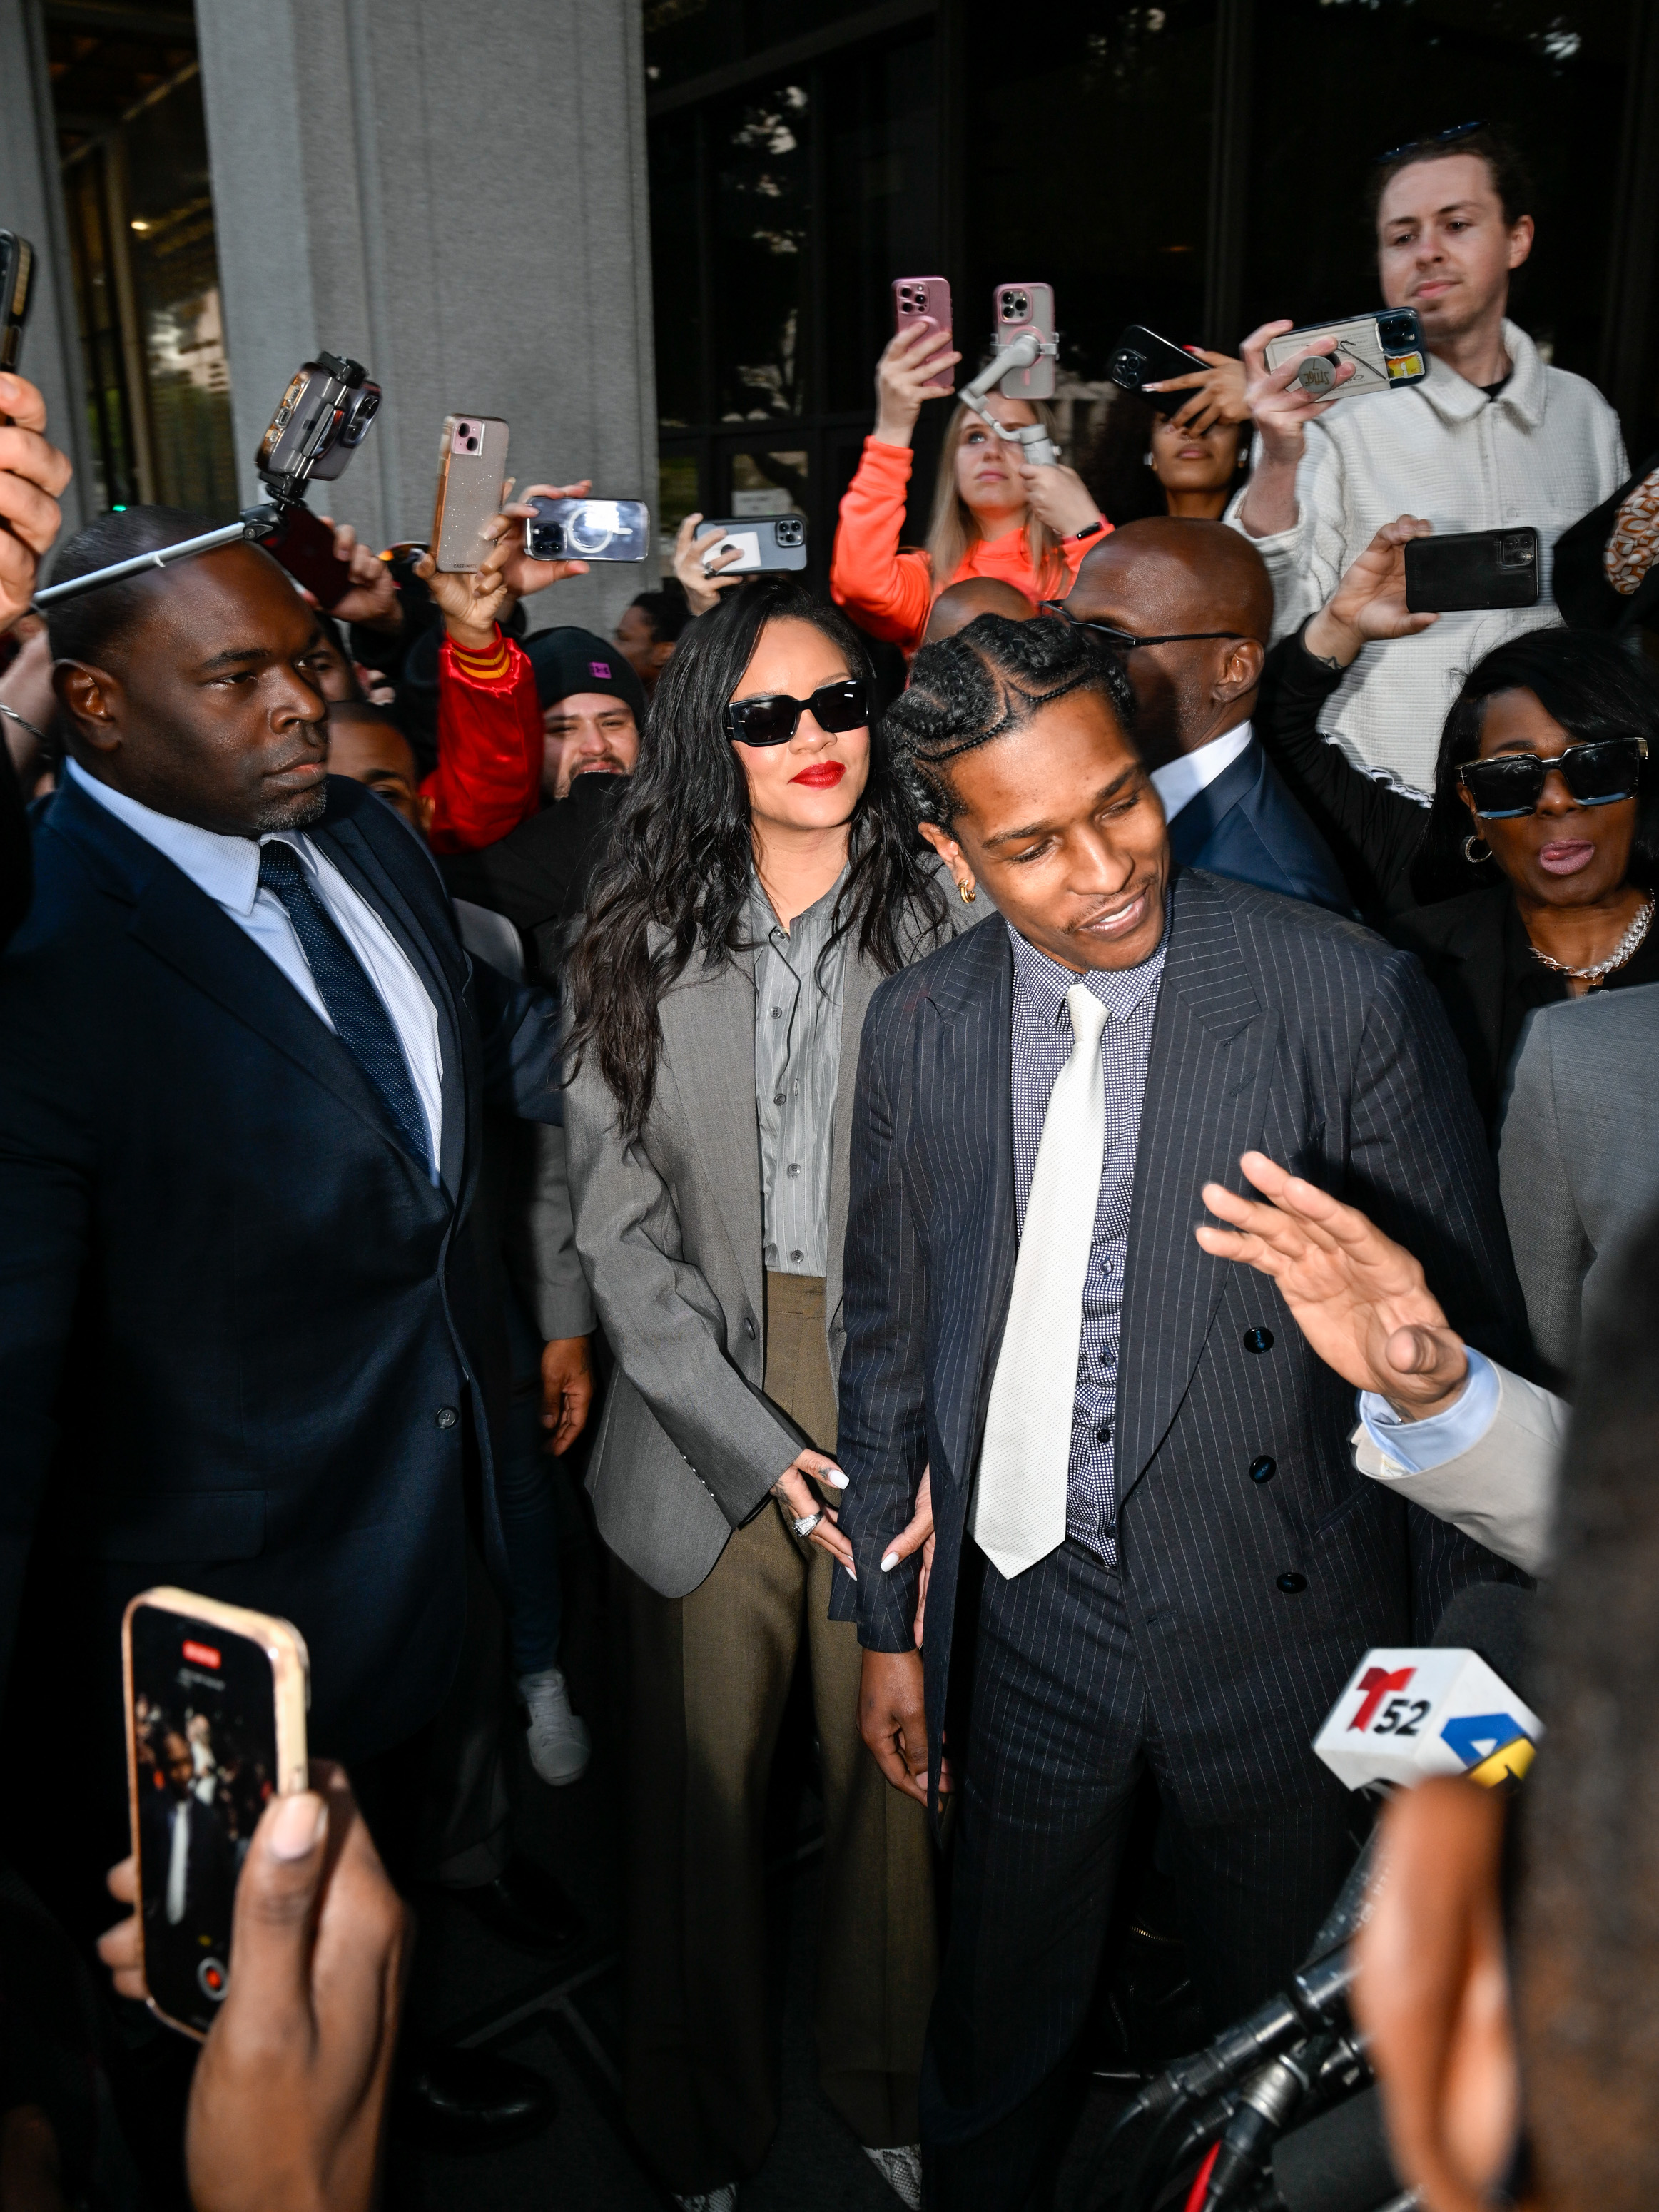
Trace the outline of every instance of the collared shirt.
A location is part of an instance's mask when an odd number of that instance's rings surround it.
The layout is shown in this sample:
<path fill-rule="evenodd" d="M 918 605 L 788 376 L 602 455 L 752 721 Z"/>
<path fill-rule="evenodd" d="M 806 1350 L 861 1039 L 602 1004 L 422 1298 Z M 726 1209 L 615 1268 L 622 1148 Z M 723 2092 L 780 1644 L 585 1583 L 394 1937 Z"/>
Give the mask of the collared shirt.
<path fill-rule="evenodd" d="M 1166 930 L 1152 956 L 1133 969 L 1073 974 L 1010 930 L 1015 969 L 1012 1024 L 1012 1123 L 1017 1225 L 1022 1232 L 1048 1098 L 1073 1047 L 1066 992 L 1080 980 L 1108 1010 L 1101 1045 L 1105 1093 L 1104 1146 L 1085 1291 L 1068 1475 L 1067 1534 L 1109 1565 L 1116 1563 L 1114 1431 L 1115 1425 L 1120 1331 L 1132 1192 L 1147 1064 L 1168 938 Z"/>
<path fill-rule="evenodd" d="M 1290 530 L 1252 540 L 1269 568 L 1275 592 L 1274 639 L 1285 635 L 1330 599 L 1340 577 L 1384 524 L 1406 513 L 1431 520 L 1437 535 L 1533 526 L 1540 534 L 1540 597 L 1533 607 L 1442 614 L 1432 629 L 1416 637 L 1368 645 L 1347 672 L 1321 725 L 1360 766 L 1386 772 L 1420 794 L 1431 789 L 1441 728 L 1464 673 L 1489 650 L 1524 630 L 1559 622 L 1551 582 L 1555 541 L 1565 529 L 1616 492 L 1629 473 L 1617 416 L 1590 382 L 1546 363 L 1528 335 L 1507 319 L 1502 328 L 1512 374 L 1495 400 L 1434 356 L 1421 385 L 1338 401 L 1309 428 L 1297 477 L 1297 521 Z M 1224 518 L 1237 526 L 1242 493 Z"/>
<path fill-rule="evenodd" d="M 845 880 L 845 870 L 830 889 L 784 930 L 757 877 L 750 887 L 750 922 L 756 953 L 755 1075 L 763 1176 L 764 1265 L 769 1272 L 821 1277 L 827 1273 L 831 1122 L 840 1071 L 841 1026 L 848 937 L 829 946 L 834 911 Z"/>
<path fill-rule="evenodd" d="M 274 832 L 258 839 L 215 833 L 157 811 L 95 780 L 70 759 L 66 771 L 83 792 L 176 865 L 272 961 L 329 1029 L 333 1027 L 286 908 L 274 893 L 258 887 L 259 847 L 274 836 L 293 848 L 392 1019 L 428 1121 L 434 1163 L 441 1158 L 442 1069 L 436 1010 L 414 965 L 374 909 L 302 832 Z"/>
<path fill-rule="evenodd" d="M 1410 1473 L 1426 1474 L 1474 1449 L 1490 1431 L 1498 1414 L 1500 1390 L 1497 1370 L 1477 1349 L 1466 1346 L 1468 1372 L 1464 1390 L 1449 1408 L 1431 1417 L 1410 1421 L 1396 1413 L 1385 1398 L 1365 1390 L 1358 1394 L 1359 1417 L 1373 1443 L 1385 1459 Z"/>
<path fill-rule="evenodd" d="M 1194 750 L 1152 770 L 1150 778 L 1160 798 L 1167 822 L 1171 822 L 1193 799 L 1216 781 L 1247 750 L 1252 737 L 1251 722 L 1248 720 Z"/>

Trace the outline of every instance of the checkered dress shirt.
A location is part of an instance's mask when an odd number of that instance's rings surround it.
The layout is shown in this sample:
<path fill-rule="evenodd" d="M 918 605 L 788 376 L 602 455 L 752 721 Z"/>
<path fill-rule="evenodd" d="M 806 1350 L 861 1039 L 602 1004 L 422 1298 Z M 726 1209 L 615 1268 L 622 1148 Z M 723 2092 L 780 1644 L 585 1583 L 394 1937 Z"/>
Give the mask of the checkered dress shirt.
<path fill-rule="evenodd" d="M 1067 1535 L 1108 1565 L 1116 1564 L 1114 1433 L 1123 1284 L 1134 1169 L 1148 1057 L 1168 938 L 1167 921 L 1164 937 L 1150 958 L 1130 970 L 1091 970 L 1079 978 L 1010 930 L 1015 969 L 1012 1029 L 1012 1099 L 1017 1224 L 1021 1234 L 1050 1092 L 1073 1047 L 1066 991 L 1081 980 L 1109 1014 L 1101 1043 L 1105 1095 L 1105 1143 L 1085 1291 L 1068 1477 Z"/>

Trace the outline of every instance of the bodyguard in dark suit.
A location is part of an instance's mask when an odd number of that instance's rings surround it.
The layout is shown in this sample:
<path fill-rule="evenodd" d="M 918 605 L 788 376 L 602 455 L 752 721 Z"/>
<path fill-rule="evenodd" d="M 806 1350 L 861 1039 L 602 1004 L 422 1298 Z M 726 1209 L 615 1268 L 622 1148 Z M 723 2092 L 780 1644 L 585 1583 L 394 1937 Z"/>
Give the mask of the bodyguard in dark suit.
<path fill-rule="evenodd" d="M 469 1468 L 486 1544 L 495 1536 L 488 1438 L 473 1381 L 482 1317 L 465 1224 L 485 1098 L 543 1121 L 560 1117 L 553 1005 L 465 957 L 440 878 L 410 829 L 367 788 L 325 775 L 325 703 L 311 680 L 313 615 L 264 551 L 240 544 L 65 605 L 50 617 L 72 765 L 36 839 L 36 899 L 0 975 L 0 1662 L 15 1640 L 33 1543 L 34 1623 L 14 1667 L 63 1695 L 52 1669 L 81 1663 L 101 1777 L 119 1776 L 119 1609 L 137 1589 L 166 1582 L 289 1617 L 306 1636 L 312 1664 L 311 1748 L 358 1764 L 408 1744 L 435 1713 L 456 1668 L 465 1613 Z M 58 565 L 70 574 L 189 532 L 140 509 L 83 532 Z"/>
<path fill-rule="evenodd" d="M 1265 562 L 1247 538 L 1218 521 L 1154 517 L 1131 523 L 1107 537 L 1086 556 L 1060 612 L 1121 657 L 1133 695 L 1136 742 L 1164 809 L 1172 860 L 1349 915 L 1354 902 L 1326 842 L 1283 782 L 1251 731 L 1251 719 L 1271 629 L 1274 597 Z"/>
<path fill-rule="evenodd" d="M 938 1785 L 953 1648 L 960 1654 L 945 1750 L 959 1793 L 950 1942 L 923 2074 L 924 2148 L 936 2205 L 1018 2206 L 1041 2166 L 1099 1961 L 1127 1807 L 1146 1769 L 1157 1781 L 1200 1994 L 1217 2028 L 1271 1990 L 1296 1965 L 1352 1856 L 1348 1802 L 1308 1748 L 1340 1686 L 1366 1645 L 1420 1641 L 1455 1587 L 1509 1571 L 1468 1540 L 1399 1505 L 1353 1470 L 1352 1394 L 1310 1350 L 1272 1287 L 1205 1255 L 1193 1237 L 1203 1182 L 1238 1183 L 1238 1155 L 1255 1146 L 1358 1203 L 1424 1258 L 1431 1284 L 1466 1336 L 1513 1349 L 1521 1311 L 1491 1164 L 1444 1016 L 1413 962 L 1348 921 L 1215 876 L 1173 868 L 1155 793 L 1124 732 L 1128 699 L 1117 665 L 1060 623 L 986 619 L 919 658 L 888 726 L 957 880 L 1001 915 L 878 989 L 864 1030 L 853 1136 L 839 1444 L 858 1583 L 837 1577 L 836 1601 L 861 1628 L 866 1739 L 897 1787 Z M 927 1466 L 937 1532 L 922 1658 L 914 1648 L 915 1563 L 881 1569 Z"/>

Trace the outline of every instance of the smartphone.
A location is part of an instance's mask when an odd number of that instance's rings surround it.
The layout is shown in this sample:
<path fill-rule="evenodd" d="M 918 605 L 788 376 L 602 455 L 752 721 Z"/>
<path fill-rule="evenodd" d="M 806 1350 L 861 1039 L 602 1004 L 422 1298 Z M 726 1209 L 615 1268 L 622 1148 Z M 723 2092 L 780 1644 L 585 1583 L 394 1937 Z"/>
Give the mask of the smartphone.
<path fill-rule="evenodd" d="M 952 329 L 951 293 L 948 280 L 938 276 L 901 278 L 892 282 L 896 334 L 901 334 L 921 322 L 929 322 L 950 340 Z M 924 394 L 951 395 L 954 390 L 952 373 L 946 369 L 923 387 Z"/>
<path fill-rule="evenodd" d="M 166 2024 L 200 2040 L 209 2031 L 229 1987 L 234 1885 L 254 1829 L 270 1796 L 301 1792 L 309 1783 L 305 1728 L 310 1669 L 301 1633 L 285 1620 L 169 1587 L 157 1587 L 135 1596 L 123 1616 L 123 1635 L 131 1836 L 136 1861 L 143 1963 L 150 2008 Z"/>
<path fill-rule="evenodd" d="M 451 414 L 445 418 L 441 440 L 440 461 L 431 542 L 438 570 L 458 574 L 477 569 L 490 548 L 486 527 L 501 508 L 508 445 L 508 426 L 504 420 L 477 415 Z"/>
<path fill-rule="evenodd" d="M 324 610 L 331 612 L 353 587 L 349 564 L 337 559 L 333 550 L 333 532 L 302 503 L 295 502 L 271 509 L 276 516 L 274 530 L 260 541 L 288 573 L 309 591 Z"/>
<path fill-rule="evenodd" d="M 1410 611 L 1437 612 L 1520 608 L 1536 605 L 1540 595 L 1540 541 L 1536 528 L 1527 527 L 1451 534 L 1409 540 L 1405 546 L 1404 568 L 1407 606 Z"/>
<path fill-rule="evenodd" d="M 537 560 L 578 558 L 591 562 L 630 562 L 645 561 L 650 550 L 650 520 L 647 507 L 641 501 L 573 498 L 556 499 L 538 495 L 529 501 L 534 513 L 525 522 L 524 543 L 526 554 Z"/>
<path fill-rule="evenodd" d="M 1188 374 L 1207 366 L 1198 356 L 1141 325 L 1128 325 L 1118 337 L 1109 362 L 1109 380 L 1122 389 L 1139 393 L 1158 412 L 1172 413 L 1194 398 L 1192 389 L 1173 392 L 1142 391 L 1145 385 Z"/>
<path fill-rule="evenodd" d="M 20 357 L 22 333 L 29 307 L 34 252 L 27 240 L 8 230 L 0 230 L 0 369 L 15 370 Z"/>
<path fill-rule="evenodd" d="M 1337 343 L 1330 355 L 1310 356 L 1296 379 L 1309 392 L 1343 398 L 1409 386 L 1425 380 L 1429 372 L 1419 316 L 1413 308 L 1392 308 L 1345 320 L 1297 329 L 1269 341 L 1264 352 L 1267 368 L 1274 371 L 1315 339 L 1334 338 Z M 1352 362 L 1355 374 L 1339 386 L 1334 386 L 1335 370 L 1344 362 Z"/>
<path fill-rule="evenodd" d="M 736 549 L 738 556 L 719 572 L 723 574 L 755 573 L 764 570 L 801 570 L 806 565 L 806 526 L 804 518 L 787 514 L 767 519 L 741 518 L 707 523 L 698 528 L 694 544 L 706 570 L 710 562 L 729 549 Z"/>
<path fill-rule="evenodd" d="M 321 352 L 316 361 L 305 362 L 291 380 L 264 434 L 256 456 L 256 469 L 264 478 L 284 479 L 290 493 L 312 478 L 332 481 L 340 476 L 378 415 L 382 396 L 380 387 L 368 379 L 363 365 L 348 357 Z"/>
<path fill-rule="evenodd" d="M 1057 339 L 1053 287 L 1034 283 L 999 284 L 994 293 L 994 349 L 1000 353 L 1028 331 L 1035 331 L 1043 343 L 1043 352 L 1030 368 L 1009 373 L 998 388 L 1010 398 L 1047 399 L 1054 395 Z"/>

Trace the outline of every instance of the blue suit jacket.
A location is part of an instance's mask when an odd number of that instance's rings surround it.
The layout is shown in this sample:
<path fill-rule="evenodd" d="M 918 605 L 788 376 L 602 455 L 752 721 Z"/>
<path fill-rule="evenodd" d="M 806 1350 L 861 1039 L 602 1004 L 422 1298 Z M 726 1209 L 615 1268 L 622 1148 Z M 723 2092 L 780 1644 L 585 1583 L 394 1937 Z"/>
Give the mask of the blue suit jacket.
<path fill-rule="evenodd" d="M 1326 842 L 1284 784 L 1259 742 L 1253 737 L 1245 750 L 1212 783 L 1194 796 L 1171 821 L 1169 832 L 1172 857 L 1182 866 L 1196 867 L 1352 916 L 1353 901 Z"/>
<path fill-rule="evenodd" d="M 1270 1279 L 1203 1252 L 1192 1235 L 1206 1180 L 1243 1188 L 1238 1156 L 1254 1146 L 1361 1207 L 1418 1256 L 1455 1326 L 1509 1363 L 1523 1357 L 1525 1321 L 1489 1152 L 1444 1013 L 1416 963 L 1356 924 L 1219 877 L 1180 872 L 1144 1094 L 1126 1269 L 1116 1432 L 1120 1569 L 1166 1781 L 1190 1823 L 1249 1823 L 1330 1789 L 1310 1741 L 1366 1647 L 1423 1642 L 1451 1592 L 1468 1580 L 1521 1578 L 1481 1547 L 1361 1477 L 1352 1463 L 1353 1392 L 1311 1350 Z M 836 1574 L 832 1607 L 874 1650 L 912 1649 L 917 1560 L 880 1572 L 884 1550 L 908 1519 L 922 1467 L 929 1466 L 938 1544 L 926 1614 L 926 1693 L 936 1778 L 966 1516 L 1017 1258 L 1011 1094 L 1012 952 L 999 917 L 881 985 L 864 1027 L 853 1127 L 837 1459 L 850 1480 L 840 1504 L 859 1579 Z M 1268 1481 L 1249 1474 L 1262 1457 L 1274 1462 Z"/>
<path fill-rule="evenodd" d="M 73 1611 L 52 1632 L 59 1661 L 88 1638 L 98 1729 L 119 1717 L 118 1609 L 136 1590 L 165 1582 L 286 1616 L 306 1635 L 313 1666 L 312 1747 L 354 1759 L 406 1738 L 436 1709 L 456 1662 L 465 1614 L 465 1455 L 469 1427 L 489 1465 L 472 1346 L 483 1319 L 465 1223 L 477 1176 L 484 1099 L 541 1121 L 560 1118 L 554 1004 L 466 958 L 436 869 L 403 821 L 363 787 L 332 778 L 317 842 L 376 910 L 417 967 L 437 1008 L 443 1073 L 441 1186 L 408 1151 L 355 1060 L 268 957 L 173 863 L 70 783 L 56 796 L 35 840 L 35 902 L 0 966 L 0 1665 L 13 1638 L 38 1522 L 37 1573 Z M 42 1645 L 33 1610 L 26 1661 L 38 1668 Z"/>

